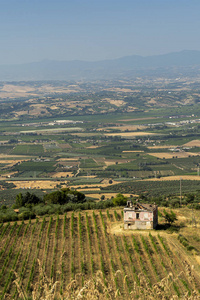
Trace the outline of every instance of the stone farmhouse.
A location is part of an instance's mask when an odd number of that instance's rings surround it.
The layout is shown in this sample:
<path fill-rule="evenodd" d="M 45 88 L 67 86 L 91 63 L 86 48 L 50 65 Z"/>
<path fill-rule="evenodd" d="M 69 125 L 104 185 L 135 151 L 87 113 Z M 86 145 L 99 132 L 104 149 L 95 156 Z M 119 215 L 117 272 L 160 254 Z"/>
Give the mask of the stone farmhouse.
<path fill-rule="evenodd" d="M 124 209 L 124 229 L 155 229 L 158 224 L 158 207 L 154 204 L 145 204 L 137 202 L 135 203 L 137 204 L 133 205 L 132 201 L 127 201 L 127 205 Z"/>

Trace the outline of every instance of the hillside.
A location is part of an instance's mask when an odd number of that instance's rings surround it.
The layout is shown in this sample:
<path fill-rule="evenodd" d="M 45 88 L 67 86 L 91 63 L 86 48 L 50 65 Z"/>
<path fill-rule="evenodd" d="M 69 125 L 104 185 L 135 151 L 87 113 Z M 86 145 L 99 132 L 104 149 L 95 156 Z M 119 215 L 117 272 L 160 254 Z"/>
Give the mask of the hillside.
<path fill-rule="evenodd" d="M 167 234 L 167 230 L 145 231 L 126 231 L 122 230 L 123 222 L 122 211 L 118 210 L 69 213 L 63 216 L 39 219 L 35 221 L 0 225 L 0 232 L 0 270 L 0 292 L 0 299 L 17 299 L 22 286 L 25 295 L 30 295 L 36 283 L 40 281 L 43 271 L 46 275 L 45 282 L 52 286 L 53 282 L 57 282 L 53 295 L 64 295 L 66 291 L 72 293 L 81 289 L 85 281 L 94 276 L 99 279 L 96 289 L 101 285 L 99 292 L 108 285 L 113 288 L 108 292 L 118 299 L 128 299 L 132 290 L 133 292 L 131 299 L 136 299 L 137 294 L 143 298 L 144 293 L 150 295 L 158 292 L 158 297 L 154 294 L 154 299 L 160 299 L 159 293 L 168 296 L 177 296 L 183 299 L 184 295 L 192 296 L 200 287 L 199 282 L 199 241 L 198 234 L 190 224 L 190 215 L 186 209 L 176 210 L 178 221 L 176 228 L 180 230 L 180 233 Z M 185 247 L 178 239 L 178 235 L 185 239 L 189 246 Z M 74 290 L 70 288 L 73 279 L 77 280 L 73 284 Z M 18 289 L 13 280 L 17 278 Z M 39 289 L 40 282 L 36 289 L 42 293 Z M 111 293 L 118 290 L 117 294 Z M 195 212 L 197 218 L 199 213 Z"/>
<path fill-rule="evenodd" d="M 158 55 L 143 57 L 144 56 L 134 55 L 111 60 L 97 61 L 80 61 L 76 60 L 72 61 L 56 61 L 46 60 L 24 64 L 14 65 L 2 65 L 0 68 L 0 80 L 4 81 L 9 80 L 9 81 L 16 80 L 18 81 L 23 80 L 85 80 L 119 78 L 123 76 L 139 76 L 142 74 L 150 75 L 149 69 L 150 70 L 157 73 L 163 74 L 167 72 L 173 74 L 184 73 L 192 70 L 193 74 L 195 73 L 194 67 L 198 66 L 197 70 L 199 69 L 200 63 L 200 51 L 185 50 L 185 51 L 170 53 L 162 55 Z"/>

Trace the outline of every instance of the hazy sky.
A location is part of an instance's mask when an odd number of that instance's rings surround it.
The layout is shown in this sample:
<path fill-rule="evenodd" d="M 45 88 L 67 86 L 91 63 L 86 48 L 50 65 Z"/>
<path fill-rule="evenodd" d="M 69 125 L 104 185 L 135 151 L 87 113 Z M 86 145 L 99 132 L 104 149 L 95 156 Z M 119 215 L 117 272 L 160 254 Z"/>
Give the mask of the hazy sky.
<path fill-rule="evenodd" d="M 0 0 L 0 64 L 29 62 L 38 61 L 45 59 L 66 60 L 72 60 L 76 59 L 85 60 L 98 60 L 122 57 L 123 56 L 136 54 L 145 56 L 148 55 L 160 54 L 187 49 L 200 50 L 200 0 Z"/>

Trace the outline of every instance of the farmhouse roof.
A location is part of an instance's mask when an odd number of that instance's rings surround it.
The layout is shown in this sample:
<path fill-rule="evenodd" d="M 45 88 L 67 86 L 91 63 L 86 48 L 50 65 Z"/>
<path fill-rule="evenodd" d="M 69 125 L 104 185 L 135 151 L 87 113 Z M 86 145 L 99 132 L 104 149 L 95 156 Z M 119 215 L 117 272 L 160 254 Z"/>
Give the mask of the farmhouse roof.
<path fill-rule="evenodd" d="M 134 205 L 133 205 L 132 201 L 127 201 L 127 204 L 125 208 L 123 209 L 128 210 L 138 210 L 136 211 L 141 210 L 149 211 L 153 211 L 158 207 L 154 204 L 145 204 L 138 202 Z"/>

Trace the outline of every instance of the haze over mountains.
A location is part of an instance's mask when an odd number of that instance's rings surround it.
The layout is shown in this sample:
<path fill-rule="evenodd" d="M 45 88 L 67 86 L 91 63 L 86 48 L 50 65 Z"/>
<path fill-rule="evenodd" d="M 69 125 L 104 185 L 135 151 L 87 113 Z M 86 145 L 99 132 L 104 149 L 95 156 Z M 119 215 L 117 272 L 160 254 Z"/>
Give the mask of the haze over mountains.
<path fill-rule="evenodd" d="M 14 65 L 0 65 L 0 80 L 3 81 L 46 80 L 80 80 L 109 79 L 118 79 L 123 76 L 127 77 L 132 76 L 137 76 L 155 74 L 172 74 L 169 76 L 184 74 L 198 74 L 200 67 L 200 51 L 192 50 L 183 50 L 185 51 L 171 53 L 167 54 L 143 57 L 136 55 L 123 57 L 118 59 L 98 61 L 93 62 L 76 60 L 72 61 L 63 61 L 45 60 L 38 62 Z"/>

